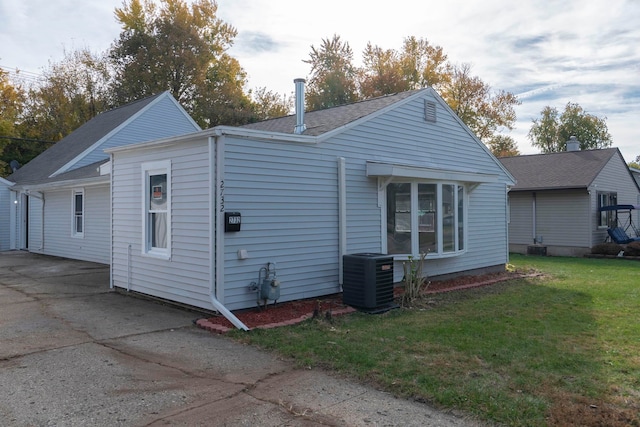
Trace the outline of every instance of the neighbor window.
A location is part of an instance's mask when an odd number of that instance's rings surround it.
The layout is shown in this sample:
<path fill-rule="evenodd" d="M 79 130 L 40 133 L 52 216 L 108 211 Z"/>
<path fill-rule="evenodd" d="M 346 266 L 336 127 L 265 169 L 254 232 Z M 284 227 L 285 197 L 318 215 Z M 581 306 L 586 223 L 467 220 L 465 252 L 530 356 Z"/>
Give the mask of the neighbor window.
<path fill-rule="evenodd" d="M 74 189 L 72 192 L 72 237 L 84 237 L 84 189 Z"/>
<path fill-rule="evenodd" d="M 617 193 L 613 192 L 597 192 L 598 204 L 598 227 L 616 227 L 616 218 L 615 211 L 600 211 L 600 208 L 607 206 L 617 205 Z"/>
<path fill-rule="evenodd" d="M 171 188 L 170 169 L 170 162 L 158 162 L 146 163 L 142 165 L 143 187 L 143 207 L 143 253 L 164 258 L 170 258 L 171 237 L 170 192 Z"/>
<path fill-rule="evenodd" d="M 397 254 L 416 255 L 420 253 L 435 254 L 450 254 L 464 250 L 465 196 L 465 191 L 462 185 L 442 183 L 429 183 L 407 182 L 405 183 L 389 183 L 386 191 L 387 207 L 386 211 L 387 221 L 387 254 Z"/>

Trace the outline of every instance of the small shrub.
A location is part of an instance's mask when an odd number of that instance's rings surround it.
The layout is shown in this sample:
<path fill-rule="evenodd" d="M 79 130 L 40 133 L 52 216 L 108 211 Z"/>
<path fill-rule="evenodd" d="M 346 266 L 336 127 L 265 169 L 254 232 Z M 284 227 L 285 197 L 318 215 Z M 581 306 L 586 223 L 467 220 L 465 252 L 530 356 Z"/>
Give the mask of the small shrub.
<path fill-rule="evenodd" d="M 608 243 L 603 243 L 596 245 L 591 248 L 591 254 L 612 255 L 617 255 L 623 250 L 623 246 L 613 242 L 606 242 Z"/>
<path fill-rule="evenodd" d="M 419 297 L 422 292 L 427 288 L 430 282 L 428 280 L 423 274 L 423 269 L 426 253 L 421 253 L 418 260 L 411 256 L 408 257 L 408 262 L 403 262 L 405 289 L 402 299 L 402 305 L 407 306 Z"/>
<path fill-rule="evenodd" d="M 628 244 L 624 250 L 624 255 L 627 256 L 640 256 L 640 241 L 635 241 L 637 242 L 632 242 Z"/>

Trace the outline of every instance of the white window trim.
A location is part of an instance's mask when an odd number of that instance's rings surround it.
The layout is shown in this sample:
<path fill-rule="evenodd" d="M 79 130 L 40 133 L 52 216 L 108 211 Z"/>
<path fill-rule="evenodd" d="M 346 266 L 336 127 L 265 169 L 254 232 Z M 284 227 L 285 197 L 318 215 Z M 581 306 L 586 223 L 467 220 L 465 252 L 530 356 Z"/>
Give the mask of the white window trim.
<path fill-rule="evenodd" d="M 72 221 L 71 226 L 71 237 L 80 239 L 84 238 L 85 222 L 85 218 L 86 214 L 85 209 L 85 192 L 84 188 L 77 188 L 72 190 L 71 199 L 71 217 Z M 76 225 L 76 196 L 81 194 L 82 198 L 81 216 L 82 222 L 82 232 L 77 232 Z"/>
<path fill-rule="evenodd" d="M 142 228 L 142 233 L 141 252 L 143 256 L 169 260 L 171 259 L 171 245 L 172 241 L 171 222 L 171 160 L 163 160 L 165 161 L 146 162 L 141 165 L 142 199 L 142 216 L 141 220 Z M 149 176 L 166 174 L 167 178 L 167 231 L 167 248 L 157 248 L 151 247 L 148 219 L 149 203 Z"/>
<path fill-rule="evenodd" d="M 607 195 L 607 203 L 609 203 L 612 194 L 615 194 L 617 200 L 617 191 L 596 191 L 596 211 L 597 215 L 596 220 L 596 230 L 606 230 L 609 228 L 609 224 L 601 225 L 601 216 L 602 212 L 599 210 L 601 206 L 600 201 L 600 195 Z M 602 206 L 610 206 L 609 204 Z M 613 215 L 612 211 L 608 211 Z"/>
<path fill-rule="evenodd" d="M 396 179 L 389 179 L 383 185 L 379 185 L 381 196 L 381 210 L 382 224 L 381 222 L 382 249 L 383 253 L 388 254 L 388 246 L 386 235 L 387 231 L 387 185 L 390 183 L 411 183 L 411 229 L 412 239 L 411 243 L 412 249 L 412 254 L 389 254 L 393 256 L 395 260 L 407 260 L 411 257 L 419 257 L 418 239 L 412 236 L 418 235 L 418 226 L 417 222 L 413 220 L 413 212 L 417 212 L 418 206 L 417 188 L 418 184 L 436 184 L 437 199 L 440 203 L 438 207 L 437 232 L 440 238 L 443 234 L 443 211 L 441 207 L 442 203 L 442 185 L 453 185 L 456 189 L 456 196 L 457 196 L 457 187 L 462 186 L 464 190 L 463 201 L 463 228 L 464 232 L 463 241 L 463 249 L 449 252 L 443 252 L 443 239 L 439 238 L 437 244 L 438 253 L 427 253 L 427 259 L 440 258 L 448 258 L 462 255 L 468 251 L 468 221 L 469 199 L 469 187 L 463 182 L 405 179 L 400 178 Z M 454 245 L 458 245 L 459 230 L 456 220 L 454 230 L 455 236 Z M 454 198 L 454 208 L 457 218 L 458 204 L 458 197 Z M 416 196 L 413 195 L 415 186 Z"/>

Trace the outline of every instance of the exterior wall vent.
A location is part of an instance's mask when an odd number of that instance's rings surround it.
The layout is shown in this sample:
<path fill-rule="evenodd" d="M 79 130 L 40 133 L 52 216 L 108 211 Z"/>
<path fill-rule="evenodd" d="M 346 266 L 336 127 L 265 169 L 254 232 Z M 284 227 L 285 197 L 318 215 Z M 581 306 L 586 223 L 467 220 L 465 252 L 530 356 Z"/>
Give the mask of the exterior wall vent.
<path fill-rule="evenodd" d="M 387 310 L 395 307 L 393 303 L 393 256 L 374 253 L 360 253 L 343 256 L 343 302 L 364 311 L 374 312 Z"/>
<path fill-rule="evenodd" d="M 436 122 L 436 103 L 432 101 L 426 100 L 424 101 L 425 111 L 425 119 L 427 122 L 434 123 Z"/>

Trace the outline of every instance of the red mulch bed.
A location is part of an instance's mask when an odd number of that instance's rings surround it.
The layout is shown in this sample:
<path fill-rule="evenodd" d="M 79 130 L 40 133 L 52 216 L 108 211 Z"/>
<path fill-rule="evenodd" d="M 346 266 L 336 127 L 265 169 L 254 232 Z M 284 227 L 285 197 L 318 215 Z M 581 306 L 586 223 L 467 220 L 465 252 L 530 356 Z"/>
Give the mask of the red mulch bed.
<path fill-rule="evenodd" d="M 266 307 L 249 309 L 234 312 L 235 316 L 249 328 L 267 328 L 295 324 L 315 315 L 328 316 L 334 316 L 349 313 L 356 310 L 342 303 L 342 293 L 315 298 L 267 305 Z M 501 272 L 476 276 L 463 276 L 452 279 L 439 281 L 432 281 L 425 293 L 432 293 L 445 292 L 473 287 L 483 286 L 523 276 L 522 274 L 510 272 Z M 234 328 L 230 321 L 220 315 L 209 318 L 197 320 L 196 325 L 213 332 L 224 333 Z M 404 290 L 397 286 L 394 290 L 394 296 L 399 297 Z"/>

